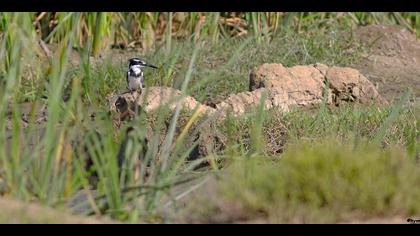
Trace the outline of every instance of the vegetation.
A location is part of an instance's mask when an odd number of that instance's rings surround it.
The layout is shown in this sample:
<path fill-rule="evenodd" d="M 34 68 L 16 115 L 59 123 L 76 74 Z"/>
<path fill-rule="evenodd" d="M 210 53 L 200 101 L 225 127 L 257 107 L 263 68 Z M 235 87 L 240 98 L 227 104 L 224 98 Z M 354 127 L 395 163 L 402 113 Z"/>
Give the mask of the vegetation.
<path fill-rule="evenodd" d="M 222 38 L 238 37 L 250 35 L 261 40 L 269 40 L 274 37 L 284 28 L 293 28 L 299 32 L 309 29 L 307 23 L 316 22 L 318 27 L 323 28 L 332 22 L 342 25 L 353 26 L 371 24 L 400 24 L 412 31 L 418 29 L 420 21 L 418 14 L 414 13 L 365 13 L 361 12 L 353 13 L 259 13 L 236 13 L 232 12 L 210 13 L 156 13 L 147 12 L 141 13 L 50 13 L 44 12 L 40 13 L 24 14 L 27 18 L 33 22 L 32 30 L 48 43 L 59 42 L 75 27 L 75 40 L 71 43 L 76 47 L 85 47 L 91 44 L 93 53 L 97 55 L 103 47 L 111 44 L 116 47 L 129 47 L 139 43 L 145 48 L 153 48 L 164 44 L 168 49 L 172 48 L 172 38 L 184 38 L 196 41 L 202 39 L 210 39 L 210 41 L 215 42 Z M 8 26 L 11 15 L 4 13 L 2 17 L 2 31 Z"/>
<path fill-rule="evenodd" d="M 281 159 L 271 160 L 261 157 L 245 161 L 235 162 L 229 172 L 228 178 L 224 179 L 222 190 L 228 200 L 241 205 L 249 215 L 263 215 L 273 222 L 335 222 L 355 217 L 366 219 L 377 216 L 390 214 L 417 215 L 419 211 L 419 205 L 417 201 L 420 193 L 417 188 L 411 188 L 420 182 L 419 169 L 413 159 L 406 155 L 405 151 L 398 148 L 387 148 L 383 150 L 371 145 L 367 145 L 365 140 L 362 145 L 355 145 L 356 142 L 344 143 L 335 138 L 319 140 L 315 142 L 301 141 L 288 146 Z"/>
<path fill-rule="evenodd" d="M 116 129 L 107 113 L 107 95 L 125 90 L 124 74 L 126 67 L 126 57 L 114 64 L 112 55 L 99 59 L 110 48 L 141 48 L 141 55 L 160 67 L 157 71 L 146 71 L 147 85 L 171 86 L 208 104 L 216 103 L 230 94 L 247 90 L 249 69 L 264 62 L 280 62 L 287 66 L 319 62 L 331 65 L 350 65 L 361 56 L 367 45 L 361 45 L 351 37 L 351 27 L 370 23 L 399 24 L 418 33 L 420 18 L 419 13 L 0 13 L 0 157 L 0 195 L 62 209 L 75 202 L 80 214 L 102 216 L 133 223 L 144 221 L 161 222 L 167 220 L 159 213 L 162 208 L 187 196 L 202 184 L 203 177 L 211 173 L 226 173 L 231 177 L 224 179 L 221 188 L 227 200 L 235 198 L 247 212 L 258 212 L 275 221 L 292 221 L 304 215 L 304 221 L 334 221 L 344 219 L 356 209 L 368 217 L 388 213 L 419 214 L 418 192 L 415 188 L 419 183 L 417 159 L 420 155 L 419 137 L 420 113 L 418 104 L 409 104 L 410 93 L 399 102 L 386 107 L 357 108 L 349 106 L 338 108 L 319 107 L 309 111 L 301 109 L 284 114 L 274 110 L 218 121 L 212 135 L 225 134 L 227 146 L 222 150 L 196 160 L 186 160 L 199 143 L 193 138 L 199 126 L 213 119 L 184 113 L 179 105 L 173 114 L 163 107 L 154 114 L 141 114 L 133 121 L 125 123 L 121 129 Z M 22 122 L 22 103 L 31 105 L 26 124 Z M 81 55 L 78 67 L 70 66 L 75 49 Z M 119 168 L 117 158 L 124 146 L 124 168 Z M 153 122 L 152 138 L 146 143 L 142 140 Z M 45 106 L 47 121 L 39 121 L 39 112 Z M 143 165 L 137 167 L 134 158 L 141 155 Z M 57 50 L 48 52 L 45 45 L 56 45 Z M 94 162 L 90 170 L 86 165 L 87 156 Z M 197 169 L 203 163 L 212 163 L 204 168 Z M 132 126 L 135 132 L 126 132 Z M 92 173 L 98 174 L 93 182 Z M 82 192 L 82 200 L 76 200 Z M 325 215 L 326 210 L 334 215 Z"/>

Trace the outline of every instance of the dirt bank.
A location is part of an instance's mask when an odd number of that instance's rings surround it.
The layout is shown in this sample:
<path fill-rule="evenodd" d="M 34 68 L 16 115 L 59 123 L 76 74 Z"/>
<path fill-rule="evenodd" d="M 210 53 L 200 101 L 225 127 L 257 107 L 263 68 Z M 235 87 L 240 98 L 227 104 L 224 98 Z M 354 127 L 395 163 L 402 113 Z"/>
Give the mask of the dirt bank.
<path fill-rule="evenodd" d="M 65 212 L 45 207 L 35 204 L 31 204 L 25 203 L 15 200 L 4 198 L 0 198 L 0 224 L 10 224 L 41 223 L 80 224 L 103 224 L 118 223 L 110 220 L 99 219 L 92 217 L 88 217 L 74 216 Z"/>
<path fill-rule="evenodd" d="M 380 94 L 390 101 L 393 99 L 401 97 L 407 88 L 411 88 L 419 101 L 420 97 L 420 42 L 416 35 L 399 26 L 393 25 L 386 26 L 377 25 L 361 27 L 355 31 L 356 38 L 362 43 L 370 47 L 369 51 L 362 60 L 353 66 L 357 69 L 376 85 Z"/>

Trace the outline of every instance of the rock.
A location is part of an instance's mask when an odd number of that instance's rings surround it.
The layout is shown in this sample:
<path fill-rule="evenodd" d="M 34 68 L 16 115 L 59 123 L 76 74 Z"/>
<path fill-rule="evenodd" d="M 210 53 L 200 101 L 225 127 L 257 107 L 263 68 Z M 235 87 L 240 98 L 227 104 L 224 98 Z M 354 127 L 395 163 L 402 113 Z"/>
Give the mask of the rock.
<path fill-rule="evenodd" d="M 343 102 L 358 102 L 362 104 L 369 104 L 376 101 L 381 104 L 383 104 L 387 102 L 381 97 L 372 83 L 357 70 L 352 68 L 331 67 L 327 72 L 326 79 L 328 82 L 334 96 L 334 103 L 338 105 Z"/>
<path fill-rule="evenodd" d="M 280 64 L 263 64 L 252 71 L 250 75 L 250 90 L 254 90 L 263 87 L 267 88 L 269 92 L 269 101 L 270 99 L 273 107 L 278 107 L 287 111 L 292 106 L 308 106 L 322 102 L 324 86 L 323 75 L 322 71 L 325 71 L 326 66 L 319 64 L 319 69 L 312 65 L 306 66 L 296 66 L 289 68 L 287 68 Z"/>
<path fill-rule="evenodd" d="M 116 123 L 120 122 L 124 120 L 133 118 L 135 114 L 136 109 L 145 111 L 146 112 L 150 112 L 155 110 L 162 106 L 166 106 L 172 111 L 176 109 L 177 103 L 180 100 L 182 108 L 191 111 L 197 108 L 201 109 L 201 113 L 209 113 L 214 112 L 214 108 L 202 104 L 198 102 L 191 96 L 182 96 L 182 91 L 168 87 L 150 87 L 143 90 L 141 94 L 137 92 L 132 93 L 128 92 L 120 95 L 112 94 L 108 97 L 109 103 L 109 111 L 114 114 L 113 118 Z"/>
<path fill-rule="evenodd" d="M 189 96 L 182 97 L 181 91 L 168 87 L 150 87 L 145 90 L 139 100 L 139 103 L 144 109 L 147 112 L 154 110 L 163 105 L 167 105 L 171 110 L 175 110 L 179 99 L 183 100 L 181 104 L 183 108 L 191 111 L 199 107 L 206 113 L 208 112 L 212 112 L 214 109 L 210 107 L 203 105 L 196 101 L 193 97 Z"/>
<path fill-rule="evenodd" d="M 334 67 L 329 68 L 328 66 L 319 63 L 305 66 L 295 66 L 288 69 L 281 64 L 264 64 L 253 69 L 250 74 L 250 89 L 256 98 L 246 100 L 244 105 L 248 106 L 248 101 L 257 99 L 261 92 L 253 93 L 261 88 L 266 88 L 268 91 L 268 103 L 267 107 L 275 107 L 287 112 L 291 107 L 307 107 L 322 103 L 326 92 L 328 90 L 327 104 L 332 104 L 339 105 L 344 102 L 355 102 L 363 104 L 369 104 L 374 101 L 382 104 L 386 102 L 379 94 L 373 84 L 358 71 L 352 68 Z M 230 106 L 236 109 L 237 112 L 242 112 L 241 105 L 236 104 Z M 328 89 L 326 86 L 327 82 L 329 85 Z"/>
<path fill-rule="evenodd" d="M 320 63 L 315 63 L 317 64 L 313 64 L 309 65 L 312 66 L 318 70 L 319 70 L 322 75 L 325 76 L 327 72 L 328 68 L 328 66 Z"/>
<path fill-rule="evenodd" d="M 217 110 L 226 109 L 224 110 L 231 109 L 235 115 L 236 114 L 241 114 L 248 110 L 248 109 L 257 108 L 262 98 L 263 92 L 266 91 L 262 88 L 251 92 L 244 92 L 233 95 L 232 95 L 225 100 L 218 104 L 216 104 L 216 108 Z M 272 102 L 266 98 L 265 103 L 265 108 L 268 109 L 272 108 Z"/>

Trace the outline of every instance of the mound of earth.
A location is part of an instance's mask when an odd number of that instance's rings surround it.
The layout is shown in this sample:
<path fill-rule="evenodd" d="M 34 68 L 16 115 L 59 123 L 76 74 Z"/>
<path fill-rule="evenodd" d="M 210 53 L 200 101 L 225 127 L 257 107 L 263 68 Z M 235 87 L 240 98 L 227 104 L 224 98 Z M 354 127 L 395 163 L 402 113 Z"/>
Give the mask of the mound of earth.
<path fill-rule="evenodd" d="M 264 64 L 253 69 L 250 74 L 250 91 L 232 95 L 225 100 L 217 104 L 215 109 L 200 103 L 190 96 L 183 96 L 181 91 L 167 87 L 148 87 L 141 94 L 136 92 L 117 95 L 112 94 L 109 99 L 109 110 L 113 117 L 114 125 L 117 129 L 123 121 L 133 119 L 138 111 L 152 112 L 164 104 L 173 112 L 179 100 L 183 109 L 191 112 L 196 109 L 204 115 L 217 116 L 215 120 L 223 119 L 228 112 L 234 115 L 239 115 L 245 112 L 254 110 L 264 101 L 264 108 L 268 110 L 274 108 L 281 112 L 286 112 L 295 107 L 309 107 L 323 103 L 326 98 L 327 105 L 339 106 L 344 103 L 367 104 L 387 104 L 386 100 L 380 96 L 373 84 L 357 70 L 344 67 L 328 67 L 322 64 L 317 64 L 301 66 L 301 65 L 288 68 L 280 64 Z M 212 122 L 205 122 L 208 124 L 198 128 L 198 139 L 200 140 L 198 148 L 189 159 L 195 159 L 200 156 L 205 156 L 214 151 L 219 151 L 223 149 L 225 141 L 224 135 L 215 133 L 216 128 Z M 271 145 L 272 153 L 280 153 L 284 142 L 283 138 L 278 136 L 284 134 L 283 130 L 264 132 L 270 137 L 266 137 Z"/>
<path fill-rule="evenodd" d="M 353 66 L 362 73 L 378 87 L 378 91 L 388 100 L 397 99 L 401 97 L 407 88 L 411 88 L 418 99 L 420 99 L 420 43 L 415 34 L 411 33 L 407 29 L 394 25 L 385 26 L 379 25 L 372 25 L 370 26 L 360 27 L 355 33 L 357 39 L 362 43 L 369 46 L 370 50 L 363 60 Z"/>
<path fill-rule="evenodd" d="M 343 67 L 328 67 L 322 64 L 304 65 L 300 65 L 288 68 L 280 64 L 264 64 L 253 69 L 250 74 L 250 91 L 232 95 L 224 101 L 216 105 L 216 109 L 232 109 L 234 113 L 239 114 L 250 108 L 255 107 L 259 105 L 263 94 L 267 95 L 264 104 L 265 108 L 276 108 L 286 112 L 295 107 L 308 107 L 322 103 L 325 98 L 327 99 L 327 104 L 339 106 L 344 103 L 351 102 L 363 104 L 370 104 L 373 102 L 380 104 L 387 104 L 386 100 L 381 97 L 371 82 L 355 69 Z"/>
<path fill-rule="evenodd" d="M 162 105 L 168 105 L 171 110 L 174 110 L 177 104 L 177 98 L 182 99 L 182 107 L 190 111 L 199 108 L 205 113 L 210 114 L 218 111 L 222 112 L 230 109 L 235 114 L 241 114 L 250 109 L 257 107 L 265 96 L 264 105 L 266 109 L 277 108 L 283 111 L 289 111 L 290 108 L 297 107 L 307 107 L 322 103 L 324 99 L 327 99 L 327 104 L 339 106 L 343 103 L 351 102 L 363 104 L 370 104 L 374 102 L 380 104 L 388 103 L 380 95 L 372 83 L 357 70 L 346 67 L 328 67 L 322 64 L 316 64 L 303 66 L 301 65 L 289 68 L 285 67 L 281 64 L 264 64 L 253 69 L 250 74 L 250 91 L 232 95 L 225 100 L 216 105 L 216 109 L 202 104 L 197 101 L 191 96 L 182 96 L 181 91 L 167 87 L 151 87 L 146 89 L 140 94 L 136 92 L 132 93 L 126 93 L 119 95 L 112 94 L 109 99 L 110 103 L 110 111 L 118 116 L 114 117 L 120 122 L 128 117 L 132 117 L 136 108 L 149 112 L 156 109 Z"/>
<path fill-rule="evenodd" d="M 170 110 L 174 111 L 179 101 L 182 107 L 182 108 L 191 111 L 197 108 L 202 112 L 207 113 L 211 113 L 215 109 L 205 105 L 203 105 L 190 96 L 182 96 L 182 91 L 168 87 L 148 87 L 140 93 L 136 91 L 132 93 L 128 92 L 120 95 L 112 94 L 108 97 L 109 103 L 109 110 L 113 116 L 114 123 L 118 124 L 123 121 L 134 117 L 136 109 L 145 111 L 146 112 L 150 112 L 155 110 L 162 106 L 167 106 Z"/>

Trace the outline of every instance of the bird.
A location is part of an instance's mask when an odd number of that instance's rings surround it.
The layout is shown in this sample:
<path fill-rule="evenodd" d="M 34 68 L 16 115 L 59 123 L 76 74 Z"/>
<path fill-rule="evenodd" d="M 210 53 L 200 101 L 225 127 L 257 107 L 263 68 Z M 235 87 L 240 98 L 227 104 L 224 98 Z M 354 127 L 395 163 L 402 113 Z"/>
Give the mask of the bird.
<path fill-rule="evenodd" d="M 130 93 L 133 93 L 133 91 L 137 91 L 141 94 L 143 86 L 144 76 L 143 69 L 147 67 L 153 68 L 155 69 L 159 68 L 154 65 L 150 64 L 148 64 L 143 60 L 139 58 L 132 58 L 128 60 L 129 66 L 126 76 L 126 79 L 128 87 L 130 91 Z"/>

